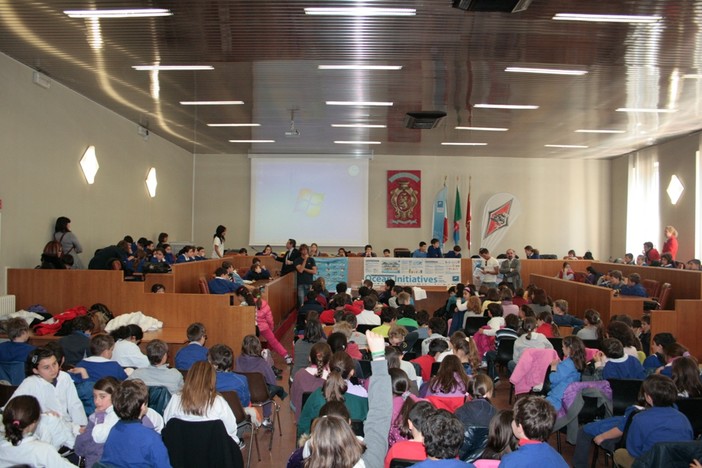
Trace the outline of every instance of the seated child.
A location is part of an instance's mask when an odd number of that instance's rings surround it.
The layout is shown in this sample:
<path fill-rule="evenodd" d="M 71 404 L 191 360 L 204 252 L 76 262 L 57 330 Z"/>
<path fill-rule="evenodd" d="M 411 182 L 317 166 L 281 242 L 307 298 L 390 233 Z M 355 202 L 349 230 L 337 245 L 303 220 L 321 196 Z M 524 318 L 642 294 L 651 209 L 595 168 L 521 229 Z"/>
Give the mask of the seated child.
<path fill-rule="evenodd" d="M 75 467 L 59 454 L 55 447 L 40 440 L 33 434 L 39 422 L 41 411 L 39 403 L 34 396 L 24 395 L 12 399 L 5 407 L 3 413 L 4 438 L 0 444 L 0 465 L 5 466 L 67 467 Z"/>
<path fill-rule="evenodd" d="M 112 428 L 119 420 L 112 405 L 112 397 L 121 383 L 112 377 L 105 377 L 96 382 L 93 389 L 93 395 L 96 411 L 88 417 L 89 421 L 85 431 L 77 436 L 74 449 L 76 454 L 86 459 L 86 466 L 91 467 L 102 458 L 104 444 Z M 150 407 L 141 421 L 143 425 L 160 433 L 164 425 L 163 417 Z"/>
<path fill-rule="evenodd" d="M 551 364 L 552 371 L 549 375 L 549 379 L 551 383 L 551 387 L 546 399 L 558 411 L 561 409 L 563 396 L 566 389 L 571 383 L 580 381 L 582 372 L 586 364 L 585 347 L 583 341 L 576 336 L 569 336 L 564 338 L 562 344 L 564 360 L 560 362 L 556 359 Z"/>
<path fill-rule="evenodd" d="M 11 318 L 5 322 L 5 329 L 10 341 L 0 343 L 0 362 L 20 362 L 25 363 L 28 355 L 35 347 L 27 343 L 29 336 L 29 328 L 27 322 L 21 318 Z"/>
<path fill-rule="evenodd" d="M 450 468 L 474 468 L 474 465 L 462 461 L 457 459 L 459 450 L 463 441 L 463 426 L 459 420 L 452 414 L 446 410 L 439 410 L 429 415 L 422 429 L 427 458 L 426 460 L 413 465 L 414 468 L 429 468 L 433 467 Z"/>
<path fill-rule="evenodd" d="M 488 439 L 486 447 L 479 459 L 474 462 L 475 468 L 498 468 L 500 461 L 504 456 L 517 450 L 518 446 L 518 442 L 512 430 L 513 410 L 499 410 L 491 420 L 489 426 Z"/>
<path fill-rule="evenodd" d="M 116 341 L 112 359 L 118 362 L 122 367 L 141 368 L 150 366 L 147 357 L 141 351 L 138 345 L 143 338 L 143 331 L 137 324 L 131 324 L 117 328 L 111 334 Z"/>
<path fill-rule="evenodd" d="M 498 412 L 489 399 L 493 397 L 494 386 L 492 380 L 485 374 L 476 374 L 472 380 L 469 387 L 469 392 L 471 396 L 471 400 L 465 402 L 462 406 L 457 409 L 455 413 L 466 429 L 472 426 L 488 427 L 493 417 Z"/>
<path fill-rule="evenodd" d="M 674 361 L 682 357 L 685 357 L 690 355 L 686 347 L 681 344 L 677 342 L 675 343 L 668 344 L 663 347 L 663 353 L 665 362 L 665 366 L 660 368 L 656 369 L 656 373 L 667 376 L 672 378 L 672 365 Z"/>
<path fill-rule="evenodd" d="M 94 323 L 90 317 L 83 315 L 75 318 L 72 322 L 73 330 L 71 334 L 63 337 L 58 340 L 64 355 L 66 364 L 74 366 L 81 360 L 88 355 L 90 342 L 90 334 L 94 327 Z"/>
<path fill-rule="evenodd" d="M 547 441 L 552 431 L 553 426 L 556 420 L 556 412 L 552 405 L 542 398 L 535 396 L 525 396 L 517 401 L 514 406 L 514 418 L 511 426 L 515 436 L 519 441 L 519 448 L 515 451 L 504 456 L 499 466 L 507 468 L 511 467 L 542 466 L 552 468 L 560 467 L 567 468 L 568 465 L 560 454 L 549 445 Z"/>
<path fill-rule="evenodd" d="M 135 369 L 127 380 L 133 380 L 138 379 L 142 381 L 148 386 L 165 386 L 172 395 L 180 391 L 183 386 L 183 374 L 176 369 L 169 368 L 167 363 L 168 355 L 168 346 L 163 340 L 153 340 L 146 346 L 147 356 L 151 366 Z"/>
<path fill-rule="evenodd" d="M 216 388 L 217 392 L 232 391 L 236 392 L 244 409 L 250 405 L 250 392 L 247 379 L 243 376 L 233 372 L 234 356 L 233 350 L 229 346 L 222 344 L 216 344 L 208 351 L 208 360 L 214 367 L 216 371 Z"/>
<path fill-rule="evenodd" d="M 207 361 L 207 354 L 208 350 L 204 346 L 207 339 L 205 326 L 201 322 L 196 322 L 188 326 L 187 333 L 188 344 L 177 352 L 175 358 L 175 367 L 179 370 L 189 370 L 194 363 L 200 361 Z"/>
<path fill-rule="evenodd" d="M 429 344 L 428 349 L 428 353 L 413 360 L 411 362 L 420 365 L 422 380 L 428 382 L 431 378 L 431 369 L 433 364 L 438 356 L 447 350 L 449 346 L 448 342 L 443 339 L 433 339 Z"/>
<path fill-rule="evenodd" d="M 633 464 L 635 458 L 650 450 L 657 442 L 680 442 L 693 440 L 693 433 L 691 425 L 687 417 L 675 408 L 675 402 L 677 398 L 677 390 L 671 378 L 659 375 L 651 375 L 643 381 L 642 390 L 646 403 L 651 407 L 635 415 L 628 430 L 626 441 L 626 448 L 616 450 L 614 454 L 614 463 L 627 468 Z"/>
<path fill-rule="evenodd" d="M 420 397 L 428 396 L 457 397 L 464 396 L 469 387 L 470 379 L 464 370 L 459 358 L 454 355 L 448 355 L 443 360 L 436 375 L 426 384 L 420 390 Z"/>
<path fill-rule="evenodd" d="M 28 355 L 26 366 L 28 376 L 12 395 L 13 399 L 22 395 L 30 395 L 35 397 L 41 406 L 42 415 L 34 433 L 37 438 L 52 445 L 57 449 L 63 446 L 72 448 L 76 437 L 87 424 L 87 419 L 83 405 L 79 398 L 74 384 L 69 374 L 60 370 L 56 354 L 50 348 L 37 348 Z"/>
<path fill-rule="evenodd" d="M 665 333 L 659 333 L 653 336 L 651 350 L 654 352 L 643 361 L 643 366 L 647 373 L 652 373 L 657 369 L 665 365 L 665 358 L 663 355 L 663 350 L 664 346 L 677 342 L 675 338 L 672 334 L 663 332 Z"/>
<path fill-rule="evenodd" d="M 113 377 L 120 381 L 125 380 L 127 375 L 121 366 L 115 361 L 111 360 L 115 342 L 112 336 L 105 334 L 98 334 L 90 338 L 90 348 L 91 356 L 84 359 L 78 362 L 75 368 L 68 370 L 72 375 L 73 380 L 77 383 L 85 381 L 95 382 L 104 377 Z"/>
<path fill-rule="evenodd" d="M 208 287 L 210 294 L 231 294 L 235 293 L 239 286 L 231 280 L 226 268 L 220 267 L 215 270 L 214 278 L 208 281 Z"/>
<path fill-rule="evenodd" d="M 123 468 L 140 467 L 162 467 L 166 468 L 171 466 L 167 450 L 159 434 L 154 430 L 139 422 L 147 415 L 148 390 L 145 384 L 137 379 L 132 381 L 126 381 L 119 385 L 112 398 L 114 412 L 119 418 L 110 431 L 104 446 L 101 462 L 106 465 Z"/>
<path fill-rule="evenodd" d="M 397 458 L 411 460 L 424 460 L 427 458 L 424 443 L 424 437 L 422 433 L 422 427 L 429 416 L 433 414 L 436 410 L 432 404 L 426 401 L 420 401 L 414 404 L 408 414 L 407 419 L 407 424 L 411 433 L 411 440 L 400 441 L 391 446 L 385 458 L 384 468 L 389 468 L 392 459 Z"/>
<path fill-rule="evenodd" d="M 642 379 L 646 376 L 643 367 L 638 359 L 630 354 L 626 354 L 622 344 L 618 339 L 612 338 L 608 338 L 603 341 L 602 346 L 602 350 L 595 355 L 596 368 L 601 368 L 601 374 L 603 379 Z"/>

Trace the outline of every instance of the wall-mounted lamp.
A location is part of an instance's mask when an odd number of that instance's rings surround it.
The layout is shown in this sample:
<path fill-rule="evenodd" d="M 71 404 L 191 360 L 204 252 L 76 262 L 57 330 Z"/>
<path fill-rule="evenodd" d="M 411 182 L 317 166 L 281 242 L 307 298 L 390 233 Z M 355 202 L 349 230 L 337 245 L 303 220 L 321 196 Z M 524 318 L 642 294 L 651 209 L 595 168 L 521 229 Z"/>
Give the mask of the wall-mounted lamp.
<path fill-rule="evenodd" d="M 668 186 L 666 190 L 672 204 L 675 205 L 678 201 L 682 194 L 684 190 L 684 186 L 676 175 L 672 175 Z"/>
<path fill-rule="evenodd" d="M 95 146 L 89 146 L 85 152 L 80 162 L 81 169 L 85 177 L 88 184 L 93 184 L 97 173 L 99 168 L 99 165 L 96 156 Z"/>
<path fill-rule="evenodd" d="M 149 171 L 146 180 L 146 184 L 149 194 L 153 199 L 156 195 L 157 182 L 156 169 L 152 167 Z"/>

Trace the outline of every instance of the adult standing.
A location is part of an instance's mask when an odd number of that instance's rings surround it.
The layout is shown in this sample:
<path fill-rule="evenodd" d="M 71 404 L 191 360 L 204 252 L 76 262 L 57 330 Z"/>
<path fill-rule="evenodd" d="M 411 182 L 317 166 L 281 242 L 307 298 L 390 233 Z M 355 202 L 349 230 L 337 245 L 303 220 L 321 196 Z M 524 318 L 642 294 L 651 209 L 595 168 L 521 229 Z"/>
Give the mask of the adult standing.
<path fill-rule="evenodd" d="M 665 233 L 666 240 L 663 246 L 662 251 L 664 253 L 669 253 L 674 261 L 676 259 L 678 248 L 678 242 L 677 238 L 678 234 L 676 229 L 672 226 L 665 226 Z"/>
<path fill-rule="evenodd" d="M 497 285 L 497 275 L 499 271 L 499 262 L 495 258 L 491 256 L 489 250 L 486 248 L 480 248 L 479 253 L 480 257 L 485 261 L 481 270 L 484 276 L 481 284 L 489 288 L 495 288 Z"/>
<path fill-rule="evenodd" d="M 220 225 L 216 228 L 216 232 L 213 237 L 213 251 L 211 257 L 215 259 L 222 258 L 224 257 L 225 250 L 224 246 L 227 227 Z"/>
<path fill-rule="evenodd" d="M 295 270 L 294 261 L 300 257 L 300 253 L 296 246 L 296 240 L 291 238 L 287 240 L 286 247 L 286 252 L 284 255 L 276 257 L 276 260 L 283 263 L 281 270 L 280 275 L 283 276 Z"/>
<path fill-rule="evenodd" d="M 80 259 L 77 255 L 83 252 L 82 247 L 74 233 L 71 232 L 70 227 L 71 220 L 66 217 L 62 216 L 57 218 L 55 225 L 54 240 L 61 243 L 62 251 L 62 255 L 72 255 L 74 259 L 73 269 L 83 269 L 84 267 Z"/>
<path fill-rule="evenodd" d="M 301 244 L 299 251 L 299 257 L 294 262 L 294 266 L 297 271 L 297 286 L 299 305 L 302 306 L 307 293 L 311 288 L 313 281 L 313 277 L 317 272 L 316 262 L 309 254 L 309 250 L 306 244 Z"/>
<path fill-rule="evenodd" d="M 502 263 L 499 271 L 503 276 L 505 281 L 510 284 L 512 291 L 516 291 L 522 287 L 522 282 L 520 273 L 521 269 L 521 265 L 520 261 L 516 256 L 514 249 L 508 249 L 506 252 L 506 259 Z"/>

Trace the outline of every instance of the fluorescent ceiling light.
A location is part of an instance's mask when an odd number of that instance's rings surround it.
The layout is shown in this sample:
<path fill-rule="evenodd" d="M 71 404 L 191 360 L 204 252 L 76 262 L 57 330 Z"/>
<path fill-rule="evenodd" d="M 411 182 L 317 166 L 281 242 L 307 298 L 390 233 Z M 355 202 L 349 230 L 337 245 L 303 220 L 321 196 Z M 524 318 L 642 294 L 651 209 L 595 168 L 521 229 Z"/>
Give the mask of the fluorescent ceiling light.
<path fill-rule="evenodd" d="M 482 143 L 462 142 L 442 142 L 441 145 L 452 146 L 485 146 L 488 144 L 486 143 Z"/>
<path fill-rule="evenodd" d="M 524 73 L 542 74 L 565 75 L 584 75 L 588 73 L 588 71 L 582 70 L 553 69 L 543 68 L 514 67 L 513 67 L 508 67 L 504 70 L 507 72 Z"/>
<path fill-rule="evenodd" d="M 206 124 L 210 127 L 258 127 L 261 125 L 257 123 L 209 123 L 211 124 Z"/>
<path fill-rule="evenodd" d="M 353 144 L 351 145 L 364 144 L 371 145 L 381 144 L 381 142 L 379 141 L 346 141 L 338 140 L 333 142 L 336 144 Z"/>
<path fill-rule="evenodd" d="M 389 65 L 318 65 L 318 69 L 323 70 L 401 70 L 403 66 Z"/>
<path fill-rule="evenodd" d="M 374 124 L 331 124 L 331 127 L 342 128 L 386 128 L 386 125 Z"/>
<path fill-rule="evenodd" d="M 245 103 L 242 101 L 180 101 L 180 105 L 242 105 Z"/>
<path fill-rule="evenodd" d="M 187 71 L 210 70 L 214 70 L 214 67 L 210 65 L 139 65 L 137 66 L 132 66 L 133 69 L 140 71 Z"/>
<path fill-rule="evenodd" d="M 677 111 L 677 109 L 668 109 L 646 108 L 619 108 L 615 111 L 621 112 L 644 113 L 673 113 Z"/>
<path fill-rule="evenodd" d="M 96 10 L 67 10 L 63 13 L 72 18 L 128 18 L 147 17 L 170 16 L 174 14 L 168 9 L 148 8 L 146 9 L 118 9 Z"/>
<path fill-rule="evenodd" d="M 604 134 L 619 134 L 626 133 L 626 131 L 624 130 L 618 130 L 600 129 L 602 130 L 596 129 L 579 129 L 574 131 L 576 132 L 574 133 L 583 133 Z"/>
<path fill-rule="evenodd" d="M 230 143 L 275 143 L 275 140 L 229 140 Z"/>
<path fill-rule="evenodd" d="M 457 130 L 463 130 L 480 131 L 484 131 L 499 132 L 508 131 L 508 128 L 486 127 L 466 127 L 458 126 L 454 128 Z"/>
<path fill-rule="evenodd" d="M 702 74 L 685 74 L 681 77 L 684 79 L 702 79 Z"/>
<path fill-rule="evenodd" d="M 408 8 L 385 8 L 363 7 L 310 7 L 304 9 L 306 15 L 312 15 L 352 16 L 416 16 L 416 9 Z"/>
<path fill-rule="evenodd" d="M 326 105 L 350 106 L 393 106 L 393 102 L 385 102 L 363 101 L 326 101 Z"/>
<path fill-rule="evenodd" d="M 632 23 L 654 23 L 660 21 L 663 17 L 656 15 L 647 16 L 643 15 L 610 15 L 588 14 L 558 13 L 551 19 L 556 20 L 576 21 L 599 22 Z"/>
<path fill-rule="evenodd" d="M 544 147 L 557 148 L 562 148 L 577 149 L 581 149 L 588 148 L 588 146 L 582 145 L 558 145 L 548 144 L 543 146 L 546 146 Z"/>
<path fill-rule="evenodd" d="M 538 109 L 540 106 L 532 105 L 510 105 L 488 104 L 474 104 L 474 108 L 502 109 L 516 109 L 523 110 Z"/>

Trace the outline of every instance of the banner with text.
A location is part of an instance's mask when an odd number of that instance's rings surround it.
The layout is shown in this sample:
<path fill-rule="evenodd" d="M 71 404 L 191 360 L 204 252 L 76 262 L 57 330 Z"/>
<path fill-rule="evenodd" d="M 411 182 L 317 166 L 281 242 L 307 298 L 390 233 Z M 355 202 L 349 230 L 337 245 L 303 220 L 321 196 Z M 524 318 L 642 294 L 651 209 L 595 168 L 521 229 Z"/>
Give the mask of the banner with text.
<path fill-rule="evenodd" d="M 460 282 L 461 268 L 461 259 L 404 258 L 364 258 L 364 279 L 370 279 L 375 284 L 381 284 L 388 279 L 393 279 L 397 285 L 406 286 L 449 286 Z"/>
<path fill-rule="evenodd" d="M 315 257 L 315 261 L 318 271 L 314 278 L 323 277 L 327 286 L 327 288 L 333 291 L 336 284 L 343 282 L 348 282 L 348 259 L 344 257 L 336 258 Z"/>

